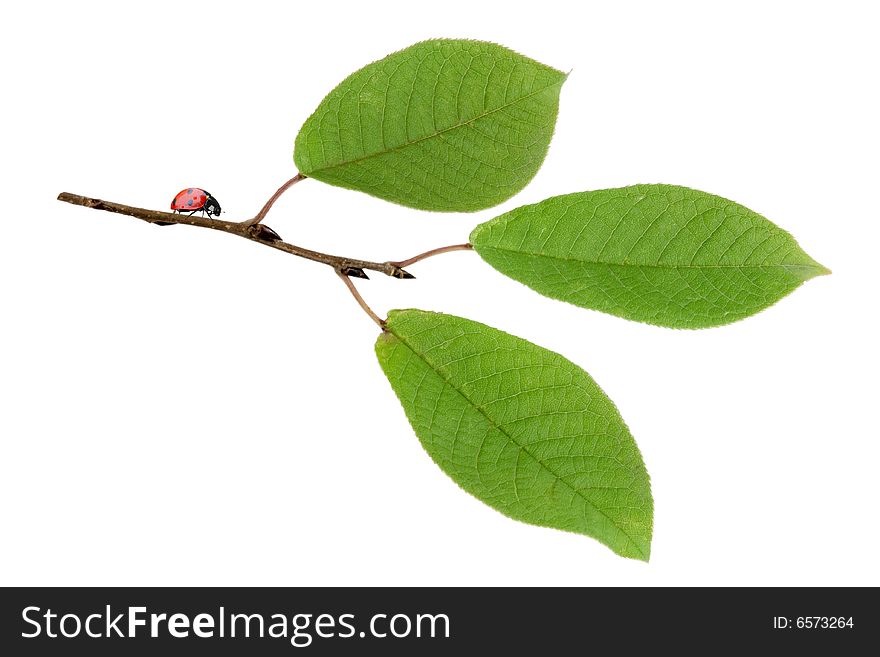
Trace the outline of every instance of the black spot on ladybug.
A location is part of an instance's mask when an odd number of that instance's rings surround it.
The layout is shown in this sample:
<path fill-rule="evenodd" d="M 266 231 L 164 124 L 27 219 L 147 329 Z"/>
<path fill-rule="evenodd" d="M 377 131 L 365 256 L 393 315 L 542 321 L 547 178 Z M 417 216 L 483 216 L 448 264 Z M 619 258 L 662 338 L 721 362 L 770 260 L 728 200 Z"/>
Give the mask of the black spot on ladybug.
<path fill-rule="evenodd" d="M 192 194 L 194 190 L 192 189 L 188 189 L 187 192 L 188 194 Z"/>
<path fill-rule="evenodd" d="M 191 206 L 193 205 L 193 201 L 191 200 L 190 199 L 187 203 L 187 206 Z"/>

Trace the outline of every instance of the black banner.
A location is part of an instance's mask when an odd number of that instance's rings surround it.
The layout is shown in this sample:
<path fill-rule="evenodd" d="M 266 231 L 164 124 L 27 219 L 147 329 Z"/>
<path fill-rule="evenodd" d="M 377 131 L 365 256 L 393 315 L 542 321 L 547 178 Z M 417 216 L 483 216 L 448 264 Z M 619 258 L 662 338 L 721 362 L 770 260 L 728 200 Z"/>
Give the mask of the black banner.
<path fill-rule="evenodd" d="M 660 648 L 715 653 L 718 649 L 747 651 L 792 650 L 828 651 L 836 655 L 861 654 L 878 646 L 880 606 L 874 589 L 762 589 L 510 588 L 506 589 L 412 588 L 16 588 L 2 590 L 0 655 L 86 654 L 91 655 L 160 654 L 164 656 L 204 654 L 288 655 L 293 654 L 336 655 L 378 651 L 391 655 L 442 655 L 461 650 L 491 650 L 513 655 L 559 649 L 627 654 L 637 648 Z"/>

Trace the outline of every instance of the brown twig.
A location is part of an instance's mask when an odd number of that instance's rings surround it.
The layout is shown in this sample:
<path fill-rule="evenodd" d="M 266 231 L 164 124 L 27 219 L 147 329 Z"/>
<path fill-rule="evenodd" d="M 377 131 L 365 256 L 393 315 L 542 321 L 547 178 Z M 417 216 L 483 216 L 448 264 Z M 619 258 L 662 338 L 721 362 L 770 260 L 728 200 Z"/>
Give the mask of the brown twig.
<path fill-rule="evenodd" d="M 183 224 L 225 232 L 307 259 L 331 266 L 344 283 L 362 309 L 383 331 L 386 323 L 368 305 L 358 291 L 350 277 L 368 278 L 363 270 L 375 271 L 400 279 L 410 279 L 415 278 L 403 268 L 436 255 L 454 251 L 471 249 L 472 245 L 468 243 L 442 247 L 430 250 L 402 261 L 375 262 L 326 254 L 308 249 L 283 241 L 274 230 L 260 222 L 275 200 L 288 188 L 305 177 L 300 174 L 280 188 L 254 219 L 238 222 L 232 222 L 209 217 L 150 210 L 68 193 L 59 193 L 58 200 L 76 205 L 129 216 L 159 225 Z"/>
<path fill-rule="evenodd" d="M 407 259 L 400 261 L 392 261 L 387 263 L 401 268 L 409 266 L 415 263 L 440 254 L 462 250 L 469 250 L 474 247 L 469 243 L 453 245 L 433 249 Z"/>
<path fill-rule="evenodd" d="M 385 327 L 385 321 L 383 320 L 373 311 L 360 294 L 350 277 L 341 270 L 336 268 L 336 273 L 342 280 L 360 306 L 364 311 L 383 331 Z"/>
<path fill-rule="evenodd" d="M 398 279 L 409 279 L 415 278 L 400 266 L 390 262 L 376 262 L 327 254 L 305 248 L 277 239 L 277 234 L 267 226 L 246 222 L 233 222 L 206 217 L 150 210 L 68 193 L 60 193 L 57 200 L 81 206 L 126 215 L 159 225 L 179 224 L 195 226 L 229 233 L 294 255 L 330 266 L 339 273 L 348 270 L 367 270 L 376 271 Z"/>
<path fill-rule="evenodd" d="M 280 187 L 266 203 L 257 215 L 253 218 L 242 223 L 247 226 L 257 225 L 263 220 L 270 209 L 280 196 L 295 184 L 306 178 L 306 176 L 298 172 L 293 178 L 289 180 Z"/>

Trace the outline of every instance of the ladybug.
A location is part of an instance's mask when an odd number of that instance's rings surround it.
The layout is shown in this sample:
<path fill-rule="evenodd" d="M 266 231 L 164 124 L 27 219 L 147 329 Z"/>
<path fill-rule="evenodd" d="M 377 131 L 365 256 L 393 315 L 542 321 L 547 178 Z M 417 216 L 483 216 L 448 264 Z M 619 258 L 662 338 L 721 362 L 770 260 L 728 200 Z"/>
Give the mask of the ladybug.
<path fill-rule="evenodd" d="M 179 192 L 174 198 L 171 203 L 171 209 L 178 213 L 188 212 L 191 214 L 200 211 L 210 216 L 220 217 L 221 209 L 219 202 L 208 192 L 199 188 L 187 188 Z"/>

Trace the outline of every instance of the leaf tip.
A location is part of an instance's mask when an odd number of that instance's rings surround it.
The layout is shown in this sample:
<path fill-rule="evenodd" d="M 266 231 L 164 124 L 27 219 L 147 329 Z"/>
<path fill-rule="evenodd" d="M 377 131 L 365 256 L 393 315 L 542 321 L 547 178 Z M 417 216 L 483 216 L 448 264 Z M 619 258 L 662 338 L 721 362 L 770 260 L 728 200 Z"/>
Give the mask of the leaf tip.
<path fill-rule="evenodd" d="M 623 544 L 619 544 L 615 546 L 606 543 L 617 555 L 645 563 L 649 563 L 651 555 L 651 551 L 653 530 L 653 499 L 650 497 L 650 518 L 647 523 L 638 528 L 633 527 L 629 532 L 624 532 L 626 540 Z"/>
<path fill-rule="evenodd" d="M 631 537 L 627 546 L 623 549 L 612 549 L 617 555 L 637 561 L 648 563 L 650 562 L 651 551 L 650 536 L 648 536 L 646 544 Z"/>
<path fill-rule="evenodd" d="M 832 270 L 811 258 L 810 259 L 811 263 L 802 269 L 802 279 L 805 281 L 818 277 L 832 274 Z"/>

